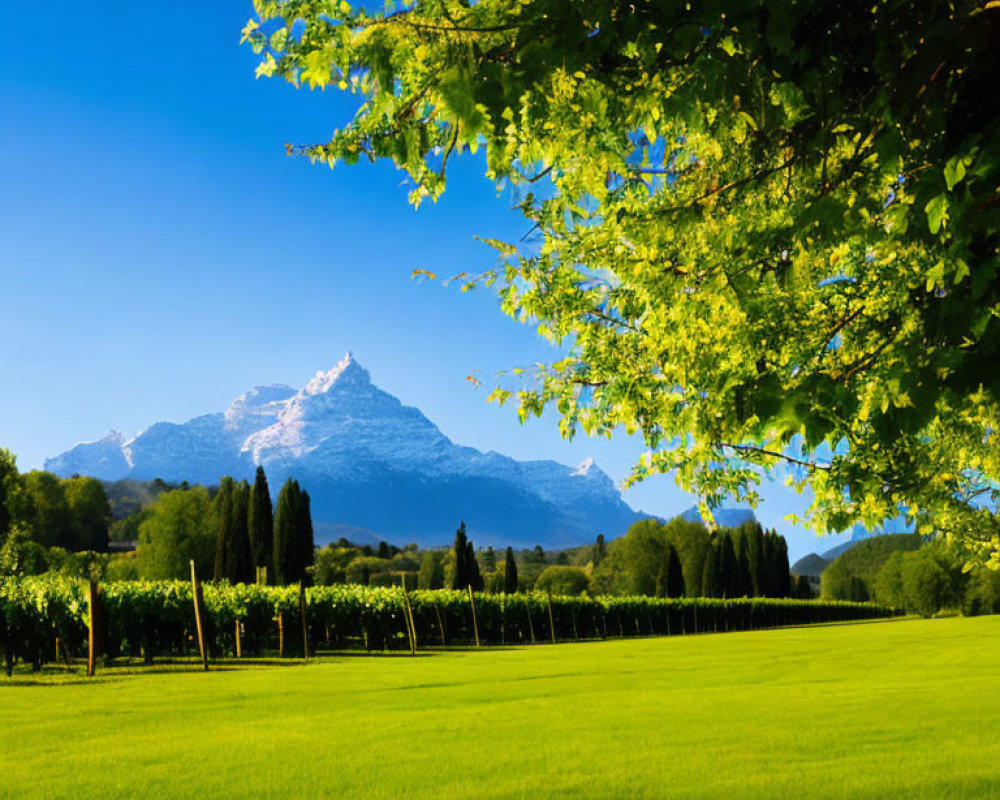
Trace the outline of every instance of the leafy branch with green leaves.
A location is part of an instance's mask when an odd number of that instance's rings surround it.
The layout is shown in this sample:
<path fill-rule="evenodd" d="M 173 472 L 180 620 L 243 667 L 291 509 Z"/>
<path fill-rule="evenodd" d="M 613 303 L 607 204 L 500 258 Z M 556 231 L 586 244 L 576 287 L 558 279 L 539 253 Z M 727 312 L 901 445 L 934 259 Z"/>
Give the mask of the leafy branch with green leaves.
<path fill-rule="evenodd" d="M 999 373 L 1000 84 L 993 73 L 1000 34 L 1000 3 L 891 0 L 829 4 L 750 0 L 693 0 L 689 4 L 595 0 L 423 0 L 375 11 L 340 0 L 258 0 L 243 37 L 262 57 L 257 72 L 314 88 L 333 86 L 358 95 L 357 113 L 326 142 L 289 148 L 325 165 L 389 157 L 412 178 L 412 203 L 442 194 L 452 159 L 482 150 L 489 179 L 514 189 L 534 235 L 529 242 L 496 242 L 497 266 L 463 282 L 495 290 L 504 311 L 562 347 L 565 355 L 497 388 L 493 400 L 516 400 L 522 419 L 554 406 L 564 435 L 639 432 L 649 448 L 629 480 L 669 471 L 711 509 L 730 496 L 755 502 L 764 476 L 777 473 L 813 498 L 804 520 L 820 531 L 841 530 L 858 521 L 874 526 L 904 510 L 924 531 L 937 530 L 964 545 L 969 559 L 1000 566 L 1000 526 L 994 513 L 1000 476 L 997 447 Z"/>

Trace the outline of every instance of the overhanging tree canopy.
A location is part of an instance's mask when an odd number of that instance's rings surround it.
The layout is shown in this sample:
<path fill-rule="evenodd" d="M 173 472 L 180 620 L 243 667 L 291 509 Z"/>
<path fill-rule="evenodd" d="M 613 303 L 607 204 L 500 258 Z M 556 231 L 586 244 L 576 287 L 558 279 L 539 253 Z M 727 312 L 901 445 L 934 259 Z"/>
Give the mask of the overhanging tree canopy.
<path fill-rule="evenodd" d="M 819 530 L 839 530 L 856 521 L 875 524 L 903 509 L 920 521 L 959 538 L 973 556 L 1000 565 L 1000 525 L 976 504 L 997 496 L 1000 465 L 996 444 L 1000 352 L 998 227 L 1000 222 L 1000 84 L 994 72 L 1000 45 L 1000 1 L 883 0 L 835 3 L 745 0 L 666 2 L 586 0 L 424 0 L 376 13 L 343 1 L 259 1 L 244 36 L 263 57 L 257 72 L 315 88 L 331 85 L 359 94 L 358 114 L 326 143 L 290 148 L 323 163 L 390 157 L 412 177 L 414 203 L 444 191 L 449 161 L 483 149 L 489 178 L 514 187 L 534 235 L 525 243 L 496 242 L 498 266 L 465 282 L 494 288 L 505 311 L 566 348 L 566 356 L 494 391 L 495 400 L 517 399 L 522 417 L 555 405 L 564 435 L 640 431 L 650 449 L 631 477 L 676 469 L 678 483 L 716 504 L 729 493 L 754 501 L 762 475 L 780 466 L 793 484 L 814 494 L 807 518 Z"/>

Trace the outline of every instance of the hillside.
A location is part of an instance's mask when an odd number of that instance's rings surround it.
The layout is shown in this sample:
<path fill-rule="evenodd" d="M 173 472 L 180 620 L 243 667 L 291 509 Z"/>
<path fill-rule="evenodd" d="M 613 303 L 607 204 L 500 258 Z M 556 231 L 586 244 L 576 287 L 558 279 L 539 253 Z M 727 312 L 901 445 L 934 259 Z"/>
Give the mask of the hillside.
<path fill-rule="evenodd" d="M 915 533 L 907 534 L 888 534 L 863 540 L 857 543 L 827 566 L 821 574 L 822 597 L 829 599 L 845 599 L 867 601 L 873 597 L 872 582 L 881 567 L 894 552 L 916 550 L 924 543 L 924 537 Z"/>

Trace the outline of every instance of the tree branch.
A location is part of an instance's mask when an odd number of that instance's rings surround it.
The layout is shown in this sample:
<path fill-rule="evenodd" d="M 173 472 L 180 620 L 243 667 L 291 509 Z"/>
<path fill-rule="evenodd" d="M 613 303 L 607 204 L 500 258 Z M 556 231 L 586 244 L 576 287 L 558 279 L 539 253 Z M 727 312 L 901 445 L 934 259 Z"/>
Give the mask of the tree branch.
<path fill-rule="evenodd" d="M 762 455 L 782 460 L 795 465 L 805 467 L 811 470 L 829 471 L 831 467 L 828 465 L 819 464 L 803 460 L 775 451 L 752 445 L 742 445 L 724 442 L 718 442 L 715 446 L 721 448 L 725 448 L 733 450 L 739 453 L 748 453 Z"/>

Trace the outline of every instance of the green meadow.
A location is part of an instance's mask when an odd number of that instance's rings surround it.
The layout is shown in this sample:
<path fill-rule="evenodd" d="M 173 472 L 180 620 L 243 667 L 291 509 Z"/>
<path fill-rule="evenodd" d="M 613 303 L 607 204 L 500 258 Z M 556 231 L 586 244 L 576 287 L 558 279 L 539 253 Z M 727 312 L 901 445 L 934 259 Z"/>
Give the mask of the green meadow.
<path fill-rule="evenodd" d="M 1000 797 L 1000 617 L 954 617 L 678 637 L 385 656 L 328 656 L 309 662 L 226 663 L 206 674 L 188 664 L 106 670 L 95 679 L 53 668 L 0 680 L 5 719 L 1 735 L 0 797 L 11 798 L 488 798 L 945 798 Z"/>

